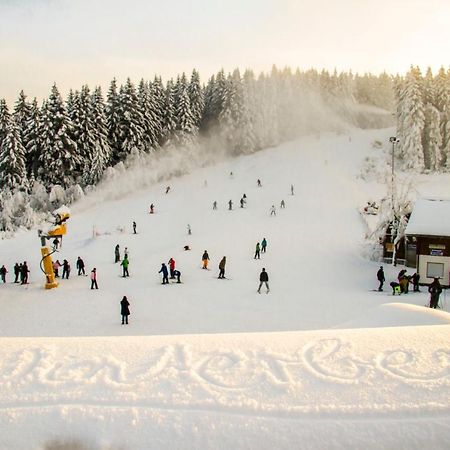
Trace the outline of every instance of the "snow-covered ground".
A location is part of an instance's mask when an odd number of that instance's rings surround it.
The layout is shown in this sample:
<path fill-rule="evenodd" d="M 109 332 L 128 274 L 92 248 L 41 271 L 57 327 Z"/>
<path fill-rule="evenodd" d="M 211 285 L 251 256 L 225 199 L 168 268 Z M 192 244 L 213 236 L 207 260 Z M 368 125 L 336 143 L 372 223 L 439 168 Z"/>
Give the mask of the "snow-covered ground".
<path fill-rule="evenodd" d="M 1 261 L 10 269 L 16 261 L 29 261 L 32 283 L 25 287 L 10 283 L 0 286 L 0 302 L 4 319 L 0 328 L 0 449 L 57 448 L 57 442 L 66 443 L 68 448 L 148 449 L 177 448 L 420 448 L 426 445 L 446 449 L 450 434 L 450 314 L 422 307 L 428 302 L 425 292 L 392 298 L 389 286 L 381 293 L 375 292 L 377 263 L 363 257 L 365 228 L 357 209 L 368 200 L 384 196 L 385 185 L 357 177 L 366 155 L 384 163 L 383 150 L 372 147 L 372 141 L 387 142 L 392 130 L 354 131 L 348 134 L 308 137 L 251 155 L 223 162 L 115 200 L 94 202 L 87 198 L 74 207 L 58 260 L 68 259 L 72 266 L 71 277 L 54 290 L 45 292 L 39 266 L 39 242 L 36 232 L 21 233 L 11 240 L 0 242 Z M 449 175 L 419 178 L 416 188 L 422 196 L 442 196 L 450 183 Z M 172 256 L 176 261 L 184 284 L 160 285 L 159 269 Z M 83 257 L 88 271 L 96 266 L 100 290 L 90 290 L 89 277 L 76 277 L 75 257 Z M 130 278 L 122 279 L 119 265 L 114 263 L 114 245 L 130 249 Z M 131 307 L 130 325 L 120 325 L 120 299 L 127 294 Z M 261 267 L 269 272 L 271 293 L 256 293 Z M 253 259 L 255 244 L 264 237 L 268 240 L 267 252 L 258 260 Z M 226 280 L 217 280 L 219 260 L 227 255 Z M 201 270 L 201 255 L 208 249 L 211 271 Z M 386 267 L 387 281 L 395 279 L 400 268 Z M 106 184 L 94 198 L 105 198 L 109 188 Z M 132 172 L 115 183 L 133 183 Z M 239 198 L 247 194 L 246 209 L 239 208 Z M 272 203 L 278 208 L 276 218 L 269 215 Z M 137 222 L 138 235 L 132 235 L 132 220 Z M 155 215 L 147 214 L 151 203 L 155 203 Z M 228 211 L 228 200 L 233 199 L 233 211 Z M 218 211 L 212 211 L 213 202 L 218 201 Z M 278 207 L 284 198 L 286 209 Z"/>

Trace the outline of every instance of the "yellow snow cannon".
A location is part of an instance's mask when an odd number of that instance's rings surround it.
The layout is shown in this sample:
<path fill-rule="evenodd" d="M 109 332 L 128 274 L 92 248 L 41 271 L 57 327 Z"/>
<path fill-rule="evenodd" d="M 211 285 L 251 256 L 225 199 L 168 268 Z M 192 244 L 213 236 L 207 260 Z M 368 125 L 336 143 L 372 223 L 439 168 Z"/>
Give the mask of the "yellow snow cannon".
<path fill-rule="evenodd" d="M 45 232 L 40 229 L 38 233 L 41 240 L 41 254 L 42 258 L 40 264 L 41 271 L 45 274 L 46 278 L 45 289 L 49 289 L 56 288 L 59 283 L 55 280 L 55 276 L 53 268 L 53 263 L 51 255 L 57 251 L 63 235 L 67 234 L 67 227 L 66 222 L 70 217 L 70 211 L 64 206 L 53 212 L 55 219 L 53 226 Z M 47 242 L 46 241 L 52 239 L 53 246 L 51 250 Z"/>

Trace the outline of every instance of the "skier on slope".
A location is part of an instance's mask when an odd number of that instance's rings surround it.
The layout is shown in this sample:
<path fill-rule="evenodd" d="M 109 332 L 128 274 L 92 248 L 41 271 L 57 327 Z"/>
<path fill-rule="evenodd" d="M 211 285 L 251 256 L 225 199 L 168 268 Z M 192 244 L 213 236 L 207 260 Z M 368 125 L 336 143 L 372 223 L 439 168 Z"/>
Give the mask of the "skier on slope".
<path fill-rule="evenodd" d="M 177 283 L 181 283 L 180 276 L 181 278 L 181 272 L 178 270 L 174 270 L 174 276 L 176 277 L 177 281 Z"/>
<path fill-rule="evenodd" d="M 229 210 L 232 210 L 233 203 L 231 199 L 230 199 L 228 203 L 229 206 Z"/>
<path fill-rule="evenodd" d="M 19 278 L 21 269 L 20 268 L 19 264 L 16 262 L 14 266 L 14 272 L 15 278 L 14 283 L 18 283 Z"/>
<path fill-rule="evenodd" d="M 64 258 L 62 267 L 63 265 L 62 279 L 67 278 L 65 279 L 69 279 L 70 271 L 70 266 L 69 262 L 65 259 Z"/>
<path fill-rule="evenodd" d="M 276 210 L 275 205 L 272 205 L 271 209 L 270 210 L 270 216 L 274 215 L 275 217 L 276 215 Z"/>
<path fill-rule="evenodd" d="M 78 257 L 76 264 L 76 268 L 78 269 L 78 275 L 85 275 L 85 264 L 81 257 Z"/>
<path fill-rule="evenodd" d="M 261 252 L 264 253 L 266 252 L 267 242 L 266 238 L 263 238 L 262 242 L 261 243 Z"/>
<path fill-rule="evenodd" d="M 430 308 L 434 308 L 435 309 L 438 307 L 439 297 L 442 291 L 442 286 L 441 286 L 438 278 L 434 278 L 434 281 L 430 284 L 428 288 L 428 292 L 430 293 Z"/>
<path fill-rule="evenodd" d="M 137 225 L 135 221 L 134 220 L 132 225 L 133 227 L 133 234 L 137 234 L 137 233 L 136 229 Z"/>
<path fill-rule="evenodd" d="M 213 210 L 217 210 L 217 201 L 214 201 L 213 204 Z"/>
<path fill-rule="evenodd" d="M 208 262 L 210 258 L 209 257 L 207 250 L 205 250 L 202 256 L 203 269 L 207 269 L 208 267 Z"/>
<path fill-rule="evenodd" d="M 57 260 L 53 262 L 53 270 L 55 277 L 59 277 L 59 268 L 62 266 L 58 259 Z"/>
<path fill-rule="evenodd" d="M 121 265 L 123 269 L 123 277 L 129 277 L 129 273 L 128 269 L 129 265 L 128 255 L 125 254 L 124 258 L 121 263 Z"/>
<path fill-rule="evenodd" d="M 115 247 L 115 263 L 119 262 L 120 260 L 120 247 L 118 243 Z"/>
<path fill-rule="evenodd" d="M 25 260 L 23 264 L 22 263 L 21 276 L 21 284 L 28 284 L 28 273 L 30 272 L 28 268 L 27 263 Z"/>
<path fill-rule="evenodd" d="M 256 244 L 254 259 L 260 259 L 260 251 L 261 249 L 260 244 L 258 241 Z"/>
<path fill-rule="evenodd" d="M 220 262 L 219 265 L 219 274 L 218 278 L 220 279 L 224 279 L 225 277 L 225 270 L 226 260 L 226 256 L 224 256 Z"/>
<path fill-rule="evenodd" d="M 162 279 L 162 284 L 169 284 L 168 274 L 168 270 L 166 264 L 164 263 L 162 263 L 160 271 L 157 273 L 161 273 L 163 278 Z"/>
<path fill-rule="evenodd" d="M 98 289 L 97 278 L 97 273 L 96 268 L 92 268 L 94 269 L 91 272 L 90 278 L 91 280 L 91 290 L 95 288 L 96 289 Z"/>
<path fill-rule="evenodd" d="M 269 287 L 269 283 L 268 285 L 269 278 L 265 268 L 262 268 L 262 272 L 260 274 L 260 278 L 259 276 L 260 282 L 257 292 L 260 294 L 261 288 L 264 283 L 267 289 L 266 294 L 268 294 L 270 290 Z"/>

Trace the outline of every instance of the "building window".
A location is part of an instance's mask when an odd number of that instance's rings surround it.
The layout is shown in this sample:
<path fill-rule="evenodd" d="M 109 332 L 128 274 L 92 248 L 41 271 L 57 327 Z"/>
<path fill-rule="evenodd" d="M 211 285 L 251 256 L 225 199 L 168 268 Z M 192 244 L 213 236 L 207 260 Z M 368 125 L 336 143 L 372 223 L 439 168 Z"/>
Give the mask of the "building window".
<path fill-rule="evenodd" d="M 444 272 L 444 264 L 442 263 L 428 262 L 427 265 L 427 278 L 443 278 Z"/>

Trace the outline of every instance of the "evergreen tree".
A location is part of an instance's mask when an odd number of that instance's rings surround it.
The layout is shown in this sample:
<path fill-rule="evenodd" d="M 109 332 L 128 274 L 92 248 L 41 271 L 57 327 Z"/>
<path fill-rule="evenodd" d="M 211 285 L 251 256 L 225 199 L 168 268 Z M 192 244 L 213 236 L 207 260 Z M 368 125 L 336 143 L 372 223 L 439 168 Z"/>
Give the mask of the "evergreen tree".
<path fill-rule="evenodd" d="M 428 103 L 425 108 L 425 122 L 423 134 L 424 159 L 425 167 L 433 171 L 436 171 L 440 169 L 442 159 L 441 150 L 441 144 L 442 142 L 440 130 L 440 115 L 438 110 L 430 103 Z"/>
<path fill-rule="evenodd" d="M 5 133 L 0 145 L 0 178 L 2 181 L 2 187 L 6 187 L 10 189 L 24 185 L 26 181 L 25 152 L 21 140 L 19 127 L 12 117 L 8 116 L 6 120 Z"/>
<path fill-rule="evenodd" d="M 440 124 L 441 146 L 442 164 L 447 168 L 445 169 L 450 170 L 450 70 L 446 73 L 443 67 L 441 67 L 436 78 L 436 106 L 440 114 Z"/>
<path fill-rule="evenodd" d="M 141 79 L 138 90 L 138 100 L 143 122 L 142 124 L 143 128 L 143 138 L 145 149 L 148 152 L 155 149 L 158 145 L 158 137 L 159 133 L 158 126 L 159 126 L 158 119 L 156 115 L 156 109 L 150 86 Z"/>
<path fill-rule="evenodd" d="M 73 183 L 78 174 L 77 169 L 80 165 L 80 158 L 78 157 L 76 144 L 71 137 L 73 130 L 73 125 L 68 115 L 58 90 L 55 83 L 52 88 L 51 93 L 47 101 L 43 104 L 38 132 L 40 136 L 40 151 L 38 155 L 38 162 L 37 177 L 47 186 L 54 184 L 59 184 L 67 186 Z"/>
<path fill-rule="evenodd" d="M 202 88 L 200 82 L 200 77 L 198 72 L 194 69 L 192 73 L 190 82 L 188 88 L 188 92 L 190 104 L 191 111 L 193 119 L 193 123 L 197 130 L 199 129 L 203 114 L 204 106 L 204 96 Z"/>
<path fill-rule="evenodd" d="M 405 89 L 402 113 L 403 133 L 401 137 L 401 151 L 407 168 L 421 171 L 424 167 L 424 152 L 422 142 L 422 137 L 425 123 L 424 110 L 421 87 L 422 79 L 419 69 L 412 67 L 405 80 Z"/>
<path fill-rule="evenodd" d="M 155 115 L 155 128 L 157 135 L 157 140 L 159 145 L 162 145 L 164 141 L 164 125 L 165 119 L 166 97 L 166 93 L 162 81 L 160 77 L 155 76 L 154 80 L 150 87 L 150 93 L 152 98 Z"/>
<path fill-rule="evenodd" d="M 5 99 L 0 99 L 0 146 L 7 133 L 7 128 L 10 120 L 10 116 L 9 109 L 8 107 Z"/>
<path fill-rule="evenodd" d="M 192 137 L 196 132 L 196 128 L 194 124 L 194 119 L 191 110 L 187 83 L 185 74 L 183 73 L 181 77 L 178 77 L 175 87 L 175 109 L 176 135 L 177 141 L 182 145 L 192 142 Z"/>
<path fill-rule="evenodd" d="M 28 143 L 26 140 L 26 130 L 27 124 L 31 117 L 31 105 L 27 102 L 26 97 L 23 90 L 19 93 L 19 97 L 15 104 L 13 115 L 16 122 L 19 128 L 22 143 L 25 148 L 27 147 Z"/>
<path fill-rule="evenodd" d="M 144 134 L 144 122 L 142 113 L 139 106 L 139 103 L 135 88 L 129 77 L 124 87 L 122 85 L 119 92 L 119 104 L 118 108 L 120 136 L 120 147 L 119 160 L 125 160 L 127 156 L 131 154 L 132 150 L 139 152 L 145 151 Z"/>
<path fill-rule="evenodd" d="M 25 125 L 24 134 L 24 141 L 27 145 L 24 145 L 25 151 L 25 161 L 28 179 L 32 181 L 37 174 L 38 162 L 38 158 L 41 148 L 41 137 L 39 133 L 41 116 L 39 107 L 36 98 L 34 98 L 30 108 L 30 114 L 29 119 Z"/>
<path fill-rule="evenodd" d="M 173 143 L 176 127 L 175 97 L 175 87 L 172 79 L 167 82 L 165 94 L 165 102 L 163 122 L 162 137 L 162 143 L 167 144 L 171 144 Z"/>
<path fill-rule="evenodd" d="M 114 78 L 111 82 L 107 97 L 107 102 L 105 111 L 108 131 L 108 138 L 112 153 L 112 163 L 117 163 L 120 159 L 120 144 L 121 140 L 120 135 L 120 109 L 119 98 L 116 79 Z"/>

